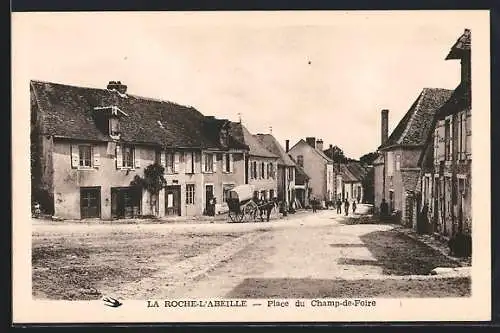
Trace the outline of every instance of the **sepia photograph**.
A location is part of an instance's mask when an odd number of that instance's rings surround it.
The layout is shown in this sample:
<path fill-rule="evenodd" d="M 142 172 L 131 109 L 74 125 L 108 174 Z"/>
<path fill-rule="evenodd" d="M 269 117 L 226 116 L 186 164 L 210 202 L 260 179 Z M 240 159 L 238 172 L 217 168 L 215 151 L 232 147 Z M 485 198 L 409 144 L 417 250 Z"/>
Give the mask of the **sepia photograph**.
<path fill-rule="evenodd" d="M 488 11 L 352 12 L 149 12 L 13 13 L 13 101 L 14 170 L 14 295 L 19 309 L 29 302 L 34 306 L 17 311 L 21 320 L 34 321 L 87 321 L 196 320 L 277 320 L 282 312 L 285 320 L 428 320 L 452 318 L 459 320 L 488 319 L 490 304 L 489 177 L 489 21 Z"/>

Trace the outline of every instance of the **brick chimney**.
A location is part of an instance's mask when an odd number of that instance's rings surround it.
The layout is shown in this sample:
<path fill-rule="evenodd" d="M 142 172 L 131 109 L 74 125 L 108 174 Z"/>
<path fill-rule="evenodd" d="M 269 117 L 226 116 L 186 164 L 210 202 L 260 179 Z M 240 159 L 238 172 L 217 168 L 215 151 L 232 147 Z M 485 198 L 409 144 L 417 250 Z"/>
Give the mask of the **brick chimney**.
<path fill-rule="evenodd" d="M 311 147 L 316 148 L 316 141 L 315 137 L 306 137 L 306 143 L 310 145 Z"/>
<path fill-rule="evenodd" d="M 119 92 L 121 94 L 125 94 L 127 90 L 127 86 L 121 83 L 121 81 L 109 81 L 107 88 L 109 90 L 115 90 Z"/>
<path fill-rule="evenodd" d="M 285 150 L 287 154 L 289 151 L 289 140 L 287 140 L 289 139 L 285 140 Z"/>
<path fill-rule="evenodd" d="M 320 139 L 316 141 L 316 147 L 318 150 L 323 151 L 323 140 Z"/>
<path fill-rule="evenodd" d="M 384 145 L 388 138 L 388 118 L 389 110 L 385 109 L 384 108 L 381 112 L 381 144 Z"/>

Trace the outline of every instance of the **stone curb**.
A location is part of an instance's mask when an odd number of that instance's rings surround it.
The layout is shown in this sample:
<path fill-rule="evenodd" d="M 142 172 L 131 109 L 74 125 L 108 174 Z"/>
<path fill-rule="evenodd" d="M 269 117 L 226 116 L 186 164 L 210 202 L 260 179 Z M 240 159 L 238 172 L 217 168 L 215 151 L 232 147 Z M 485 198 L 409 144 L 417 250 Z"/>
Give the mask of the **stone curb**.
<path fill-rule="evenodd" d="M 399 225 L 395 225 L 394 229 L 403 234 L 416 241 L 429 247 L 438 252 L 445 257 L 451 261 L 452 261 L 461 267 L 470 267 L 471 265 L 467 263 L 467 261 L 450 255 L 447 251 L 442 249 L 442 248 L 435 245 L 419 236 L 412 230 Z"/>

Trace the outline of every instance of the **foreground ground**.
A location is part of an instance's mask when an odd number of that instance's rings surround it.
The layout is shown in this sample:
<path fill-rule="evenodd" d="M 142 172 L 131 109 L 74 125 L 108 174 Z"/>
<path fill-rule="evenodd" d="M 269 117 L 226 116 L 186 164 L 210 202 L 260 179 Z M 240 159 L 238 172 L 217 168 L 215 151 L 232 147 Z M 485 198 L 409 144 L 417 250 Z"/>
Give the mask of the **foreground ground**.
<path fill-rule="evenodd" d="M 458 265 L 441 254 L 399 232 L 395 226 L 379 224 L 356 223 L 359 219 L 341 216 L 329 210 L 311 214 L 298 214 L 285 220 L 238 224 L 165 224 L 85 225 L 81 224 L 35 225 L 33 235 L 33 295 L 38 298 L 61 299 L 97 299 L 105 295 L 123 298 L 142 299 L 150 297 L 228 297 L 236 298 L 301 297 L 307 298 L 332 297 L 453 297 L 470 295 L 470 280 L 467 276 L 444 277 L 429 276 L 429 272 L 436 267 L 454 267 Z"/>

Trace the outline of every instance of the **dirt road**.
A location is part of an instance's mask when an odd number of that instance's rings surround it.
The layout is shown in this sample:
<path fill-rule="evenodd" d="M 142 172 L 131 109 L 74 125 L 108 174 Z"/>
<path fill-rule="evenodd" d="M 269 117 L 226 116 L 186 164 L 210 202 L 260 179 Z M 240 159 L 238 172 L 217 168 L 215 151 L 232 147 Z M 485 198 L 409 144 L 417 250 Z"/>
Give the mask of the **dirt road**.
<path fill-rule="evenodd" d="M 90 299 L 106 295 L 115 296 L 123 299 L 208 297 L 257 298 L 281 297 L 369 297 L 464 296 L 470 294 L 470 280 L 466 277 L 439 277 L 427 275 L 434 267 L 456 267 L 455 263 L 440 254 L 400 233 L 392 225 L 370 224 L 356 224 L 356 219 L 338 215 L 331 209 L 312 214 L 299 214 L 286 220 L 238 224 L 229 223 L 125 225 L 34 225 L 34 254 L 39 254 L 38 261 L 34 261 L 34 293 L 42 298 Z M 74 293 L 75 289 L 81 290 L 92 289 L 94 293 Z M 103 274 L 103 270 L 112 270 L 114 277 Z M 59 270 L 73 268 L 61 276 Z"/>

